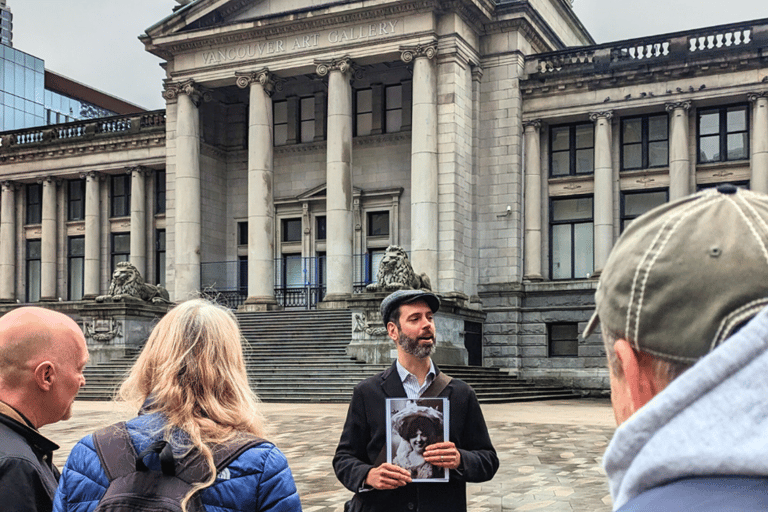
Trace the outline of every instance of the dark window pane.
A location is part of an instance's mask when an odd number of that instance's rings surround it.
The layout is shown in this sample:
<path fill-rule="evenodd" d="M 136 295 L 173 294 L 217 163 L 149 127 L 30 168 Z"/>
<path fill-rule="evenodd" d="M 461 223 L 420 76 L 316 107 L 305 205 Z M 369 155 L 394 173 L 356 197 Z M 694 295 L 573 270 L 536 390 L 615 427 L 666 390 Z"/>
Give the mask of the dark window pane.
<path fill-rule="evenodd" d="M 356 134 L 359 136 L 363 136 L 370 135 L 372 131 L 372 126 L 373 118 L 371 113 L 367 113 L 363 114 L 357 114 L 357 127 Z"/>
<path fill-rule="evenodd" d="M 668 163 L 668 144 L 666 140 L 665 141 L 649 143 L 649 166 L 653 167 L 656 166 L 666 166 Z"/>
<path fill-rule="evenodd" d="M 720 157 L 720 140 L 719 135 L 711 136 L 701 137 L 700 142 L 700 155 L 699 159 L 702 163 L 719 161 Z"/>
<path fill-rule="evenodd" d="M 562 324 L 548 324 L 548 330 L 549 338 L 548 340 L 550 357 L 573 357 L 578 356 L 578 324 L 574 323 L 566 323 Z"/>
<path fill-rule="evenodd" d="M 589 124 L 590 125 L 580 125 L 576 126 L 576 148 L 592 148 L 594 144 L 594 129 L 593 125 Z"/>
<path fill-rule="evenodd" d="M 737 109 L 732 109 L 727 112 L 727 132 L 743 131 L 747 129 L 746 122 L 746 108 L 739 108 Z"/>
<path fill-rule="evenodd" d="M 402 110 L 398 109 L 399 110 L 388 110 L 386 113 L 386 133 L 393 133 L 401 130 L 402 126 Z"/>
<path fill-rule="evenodd" d="M 553 221 L 586 220 L 592 219 L 592 197 L 584 197 L 586 198 L 562 199 L 552 200 L 553 211 L 552 218 Z"/>
<path fill-rule="evenodd" d="M 638 169 L 642 168 L 642 146 L 638 144 L 624 146 L 623 151 L 623 169 Z"/>
<path fill-rule="evenodd" d="M 238 234 L 237 241 L 238 245 L 248 245 L 248 222 L 237 222 L 237 230 Z"/>
<path fill-rule="evenodd" d="M 129 232 L 124 234 L 113 234 L 113 253 L 130 253 L 130 236 Z"/>
<path fill-rule="evenodd" d="M 166 212 L 166 170 L 161 170 L 156 172 L 155 176 L 156 196 L 156 203 L 155 205 L 156 213 L 160 214 Z"/>
<path fill-rule="evenodd" d="M 292 242 L 301 241 L 301 219 L 285 219 L 282 221 L 283 233 L 283 238 L 282 238 L 284 242 Z"/>
<path fill-rule="evenodd" d="M 316 234 L 316 240 L 326 240 L 327 235 L 326 230 L 326 216 L 316 216 L 316 227 L 317 225 Z"/>
<path fill-rule="evenodd" d="M 719 112 L 714 112 L 700 115 L 699 124 L 699 133 L 702 135 L 706 135 L 715 134 L 719 133 Z"/>
<path fill-rule="evenodd" d="M 552 151 L 568 150 L 570 146 L 569 131 L 569 127 L 559 127 L 555 128 L 552 128 Z"/>
<path fill-rule="evenodd" d="M 667 195 L 665 191 L 650 192 L 626 194 L 624 197 L 624 207 L 623 216 L 633 218 L 643 214 L 655 207 L 665 203 L 667 199 Z"/>
<path fill-rule="evenodd" d="M 625 144 L 632 143 L 637 143 L 641 142 L 642 138 L 642 118 L 635 118 L 637 119 L 623 120 L 623 141 Z"/>
<path fill-rule="evenodd" d="M 747 151 L 747 143 L 748 133 L 738 133 L 736 134 L 729 134 L 727 137 L 727 143 L 728 151 L 727 160 L 739 160 L 748 158 Z"/>
<path fill-rule="evenodd" d="M 313 141 L 315 136 L 315 120 L 309 121 L 302 121 L 300 126 L 301 134 L 301 143 L 308 143 Z"/>
<path fill-rule="evenodd" d="M 588 149 L 576 150 L 576 173 L 590 173 L 594 172 L 594 152 L 592 148 Z"/>
<path fill-rule="evenodd" d="M 665 114 L 661 116 L 655 116 L 649 117 L 649 141 L 659 141 L 668 139 L 668 127 L 669 123 L 668 118 Z"/>
<path fill-rule="evenodd" d="M 41 240 L 30 240 L 27 244 L 27 259 L 40 259 L 41 255 Z"/>
<path fill-rule="evenodd" d="M 357 91 L 356 100 L 357 98 L 357 113 L 366 113 L 372 111 L 372 89 L 363 89 Z"/>
<path fill-rule="evenodd" d="M 287 123 L 288 119 L 287 112 L 287 101 L 275 101 L 273 105 L 274 124 L 282 124 Z"/>
<path fill-rule="evenodd" d="M 315 99 L 313 95 L 312 97 L 308 97 L 300 99 L 300 118 L 302 121 L 313 120 L 315 119 Z"/>
<path fill-rule="evenodd" d="M 570 172 L 570 156 L 568 152 L 558 152 L 552 154 L 552 163 L 551 176 L 559 176 L 568 175 Z"/>
<path fill-rule="evenodd" d="M 389 236 L 389 212 L 372 212 L 368 214 L 368 236 Z"/>
<path fill-rule="evenodd" d="M 71 237 L 69 240 L 69 256 L 84 256 L 84 237 Z"/>
<path fill-rule="evenodd" d="M 402 85 L 396 85 L 394 86 L 390 86 L 386 88 L 386 106 L 387 110 L 399 109 L 402 108 Z"/>
<path fill-rule="evenodd" d="M 274 125 L 274 146 L 286 145 L 288 138 L 288 127 L 286 123 L 281 125 Z"/>

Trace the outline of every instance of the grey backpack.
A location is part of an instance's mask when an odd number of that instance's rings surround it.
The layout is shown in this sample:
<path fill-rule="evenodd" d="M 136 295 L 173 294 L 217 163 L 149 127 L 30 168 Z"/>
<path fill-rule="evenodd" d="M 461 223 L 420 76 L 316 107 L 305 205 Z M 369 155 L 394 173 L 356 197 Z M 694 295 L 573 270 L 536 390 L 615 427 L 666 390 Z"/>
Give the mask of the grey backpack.
<path fill-rule="evenodd" d="M 96 431 L 93 435 L 94 444 L 102 467 L 109 481 L 109 486 L 93 512 L 181 512 L 181 502 L 195 484 L 206 479 L 209 474 L 209 468 L 199 451 L 193 450 L 178 461 L 174 456 L 170 444 L 163 440 L 157 441 L 137 455 L 124 421 Z M 248 435 L 229 444 L 214 446 L 213 456 L 217 474 L 246 450 L 267 441 L 252 435 Z M 145 465 L 144 458 L 151 453 L 159 453 L 161 471 L 152 471 Z M 198 492 L 188 503 L 187 512 L 205 512 Z"/>

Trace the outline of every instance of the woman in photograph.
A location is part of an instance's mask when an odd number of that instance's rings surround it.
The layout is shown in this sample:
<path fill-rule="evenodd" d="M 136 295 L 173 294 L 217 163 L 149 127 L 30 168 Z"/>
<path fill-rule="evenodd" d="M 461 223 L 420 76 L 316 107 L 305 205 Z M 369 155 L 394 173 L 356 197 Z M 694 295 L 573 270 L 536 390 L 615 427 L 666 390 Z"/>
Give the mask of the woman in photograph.
<path fill-rule="evenodd" d="M 398 434 L 403 440 L 398 447 L 392 463 L 410 471 L 412 479 L 427 479 L 440 476 L 441 468 L 435 467 L 424 460 L 423 453 L 426 447 L 441 440 L 442 426 L 442 413 L 430 407 L 415 406 L 406 408 L 393 417 L 393 425 Z"/>

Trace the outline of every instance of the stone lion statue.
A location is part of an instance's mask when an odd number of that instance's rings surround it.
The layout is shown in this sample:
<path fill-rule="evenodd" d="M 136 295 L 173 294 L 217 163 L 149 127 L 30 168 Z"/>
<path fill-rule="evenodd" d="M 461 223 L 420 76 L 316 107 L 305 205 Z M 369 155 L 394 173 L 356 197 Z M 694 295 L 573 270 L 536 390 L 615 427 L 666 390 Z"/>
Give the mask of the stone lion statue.
<path fill-rule="evenodd" d="M 134 265 L 127 261 L 117 263 L 109 289 L 108 294 L 95 297 L 96 302 L 149 302 L 155 304 L 170 304 L 168 291 L 162 286 L 149 284 L 145 282 L 140 273 Z"/>
<path fill-rule="evenodd" d="M 416 275 L 405 251 L 400 246 L 390 245 L 386 250 L 384 258 L 381 260 L 377 275 L 377 282 L 367 286 L 366 290 L 371 292 L 382 291 L 389 292 L 401 289 L 418 289 L 431 290 L 431 283 L 429 277 L 424 273 Z"/>

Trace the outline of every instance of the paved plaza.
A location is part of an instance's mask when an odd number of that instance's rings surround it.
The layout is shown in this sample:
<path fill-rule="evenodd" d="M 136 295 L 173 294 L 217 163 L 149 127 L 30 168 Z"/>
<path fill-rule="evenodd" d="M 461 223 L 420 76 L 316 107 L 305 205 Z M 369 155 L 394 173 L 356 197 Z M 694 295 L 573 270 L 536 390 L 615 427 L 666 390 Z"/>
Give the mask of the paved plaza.
<path fill-rule="evenodd" d="M 484 484 L 468 484 L 469 512 L 496 512 L 545 510 L 549 512 L 572 511 L 610 511 L 610 499 L 604 473 L 600 465 L 602 455 L 612 435 L 615 423 L 608 400 L 569 400 L 531 403 L 486 405 L 482 406 L 500 461 L 500 468 L 493 480 Z M 331 462 L 342 428 L 347 406 L 340 404 L 262 404 L 271 430 L 268 436 L 287 456 L 299 490 L 304 512 L 341 512 L 345 501 L 351 497 L 351 493 L 341 486 L 334 475 Z M 72 420 L 44 427 L 42 432 L 62 446 L 55 458 L 57 465 L 62 466 L 73 444 L 83 436 L 102 426 L 134 416 L 125 406 L 107 402 L 75 401 Z"/>

